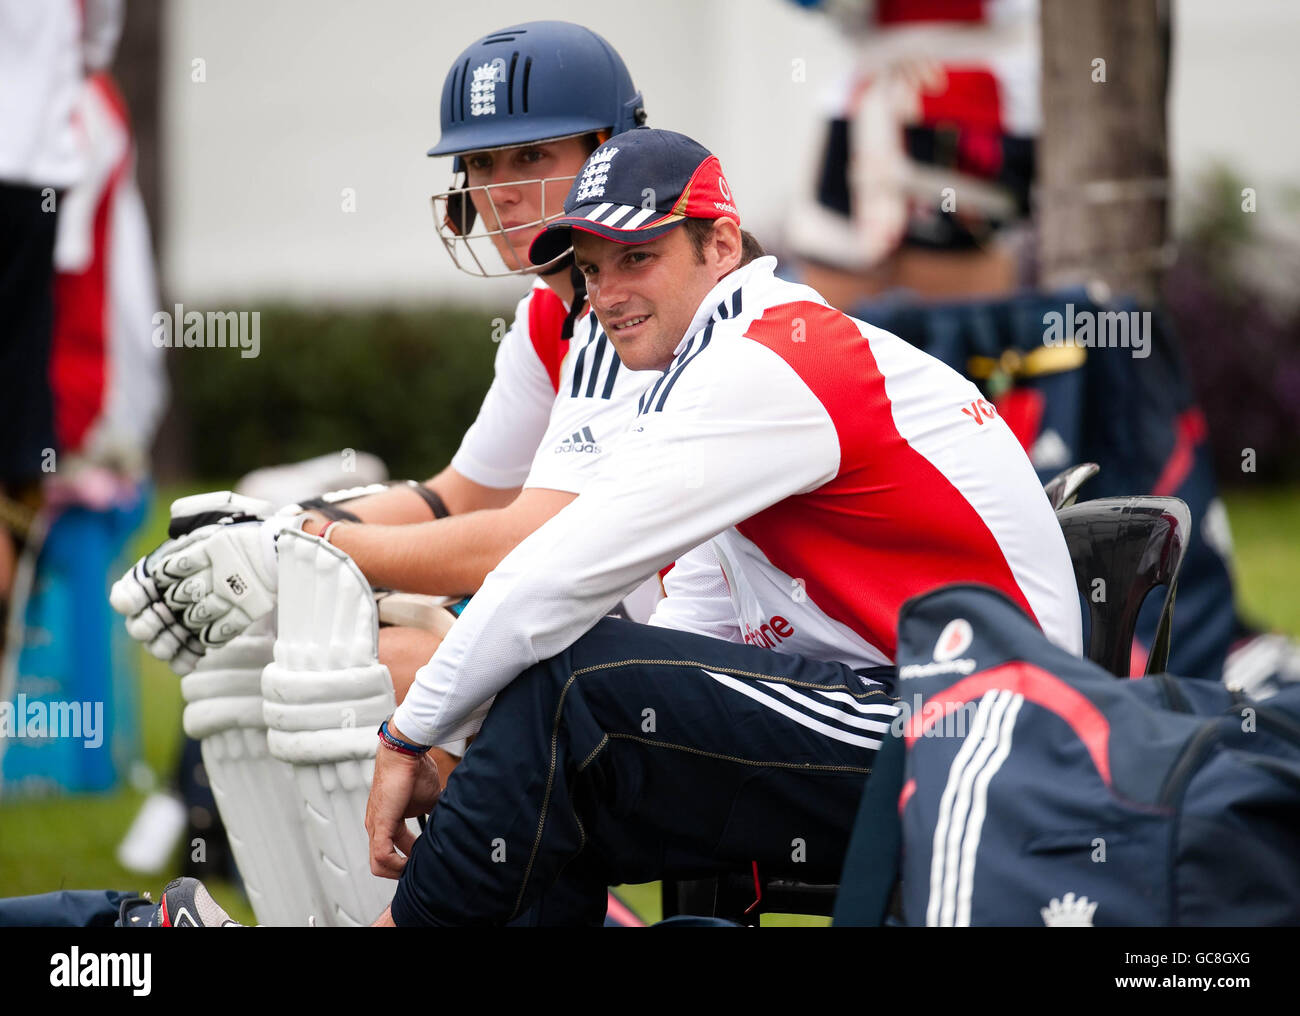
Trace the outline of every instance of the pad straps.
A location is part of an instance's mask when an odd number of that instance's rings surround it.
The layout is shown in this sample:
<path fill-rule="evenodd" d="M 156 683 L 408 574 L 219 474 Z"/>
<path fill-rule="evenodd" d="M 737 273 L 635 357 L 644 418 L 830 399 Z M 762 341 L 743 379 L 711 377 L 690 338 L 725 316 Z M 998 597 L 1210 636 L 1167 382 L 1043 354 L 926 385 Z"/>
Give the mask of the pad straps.
<path fill-rule="evenodd" d="M 424 500 L 431 510 L 434 518 L 439 519 L 447 517 L 450 513 L 439 495 L 424 484 L 413 480 L 407 480 L 406 483 Z"/>

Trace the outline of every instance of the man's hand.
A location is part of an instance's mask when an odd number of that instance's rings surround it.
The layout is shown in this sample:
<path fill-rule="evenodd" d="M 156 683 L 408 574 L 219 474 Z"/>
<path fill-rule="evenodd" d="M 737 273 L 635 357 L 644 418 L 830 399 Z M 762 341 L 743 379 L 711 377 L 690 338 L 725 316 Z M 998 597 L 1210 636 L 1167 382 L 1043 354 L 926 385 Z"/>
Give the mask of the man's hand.
<path fill-rule="evenodd" d="M 435 806 L 443 790 L 443 782 L 442 775 L 431 752 L 417 759 L 419 764 L 412 796 L 405 817 L 416 818 L 430 813 Z"/>
<path fill-rule="evenodd" d="M 424 813 L 432 807 L 441 791 L 441 783 L 436 766 L 428 756 L 414 757 L 390 749 L 381 744 L 377 748 L 374 776 L 367 804 L 365 825 L 370 841 L 370 859 L 372 874 L 395 879 L 400 877 L 417 837 L 407 828 L 405 819 Z M 396 738 L 403 736 L 390 725 L 390 730 Z"/>

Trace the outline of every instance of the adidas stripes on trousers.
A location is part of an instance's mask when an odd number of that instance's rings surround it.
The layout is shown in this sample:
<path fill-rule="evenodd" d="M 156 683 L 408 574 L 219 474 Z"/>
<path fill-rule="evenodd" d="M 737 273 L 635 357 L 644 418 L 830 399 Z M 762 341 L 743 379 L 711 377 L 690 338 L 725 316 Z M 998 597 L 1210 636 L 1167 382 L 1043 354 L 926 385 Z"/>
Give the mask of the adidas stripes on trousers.
<path fill-rule="evenodd" d="M 452 777 L 413 849 L 391 905 L 396 925 L 600 925 L 604 915 L 606 886 L 665 878 L 697 878 L 758 863 L 764 875 L 836 882 L 874 754 L 893 719 L 893 667 L 866 671 L 681 632 L 606 618 L 565 652 L 531 667 L 499 694 L 479 735 Z"/>

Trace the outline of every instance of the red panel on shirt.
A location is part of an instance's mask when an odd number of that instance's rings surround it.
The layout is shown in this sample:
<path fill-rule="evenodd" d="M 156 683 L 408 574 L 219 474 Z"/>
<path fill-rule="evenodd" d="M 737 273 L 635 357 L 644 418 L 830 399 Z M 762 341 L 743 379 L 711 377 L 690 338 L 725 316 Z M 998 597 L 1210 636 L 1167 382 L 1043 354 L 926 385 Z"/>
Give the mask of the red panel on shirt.
<path fill-rule="evenodd" d="M 803 579 L 809 596 L 820 608 L 893 658 L 896 648 L 898 611 L 907 599 L 946 583 L 977 580 L 1003 591 L 1031 617 L 1035 617 L 992 533 L 972 506 L 937 468 L 912 447 L 896 429 L 884 381 L 867 340 L 847 316 L 817 303 L 797 302 L 773 307 L 751 325 L 745 336 L 771 349 L 792 367 L 830 415 L 839 437 L 841 460 L 839 475 L 816 491 L 788 498 L 736 526 L 740 533 L 759 547 L 771 563 L 792 577 Z M 803 319 L 806 341 L 791 341 L 795 319 Z M 953 426 L 969 425 L 968 419 L 954 411 Z"/>
<path fill-rule="evenodd" d="M 558 393 L 561 364 L 568 350 L 568 340 L 561 337 L 568 310 L 558 295 L 550 287 L 534 289 L 529 300 L 528 317 L 529 333 L 533 347 L 540 361 L 547 370 L 553 389 Z"/>
<path fill-rule="evenodd" d="M 120 184 L 130 167 L 131 156 L 128 150 L 115 167 L 98 196 L 93 221 L 92 259 L 84 271 L 76 273 L 57 272 L 54 281 L 54 322 L 49 373 L 54 398 L 56 433 L 62 450 L 77 452 L 103 409 L 108 368 L 108 320 L 107 273 L 108 243 L 112 206 Z M 129 122 L 122 97 L 108 75 L 98 74 L 90 82 L 111 112 L 119 118 L 125 128 Z"/>

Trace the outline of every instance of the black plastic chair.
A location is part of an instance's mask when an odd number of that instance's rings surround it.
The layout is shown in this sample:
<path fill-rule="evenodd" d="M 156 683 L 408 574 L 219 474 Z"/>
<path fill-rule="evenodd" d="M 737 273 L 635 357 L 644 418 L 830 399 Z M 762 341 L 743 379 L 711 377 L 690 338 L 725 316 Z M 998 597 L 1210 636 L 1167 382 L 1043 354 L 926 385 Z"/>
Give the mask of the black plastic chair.
<path fill-rule="evenodd" d="M 1166 586 L 1156 637 L 1148 655 L 1146 674 L 1163 672 L 1167 664 L 1177 579 L 1192 527 L 1187 505 L 1178 498 L 1149 496 L 1105 498 L 1074 504 L 1079 486 L 1097 472 L 1095 464 L 1087 463 L 1065 470 L 1044 487 L 1057 512 L 1071 558 L 1076 584 L 1088 607 L 1090 628 L 1086 657 L 1119 677 L 1130 677 L 1132 645 L 1141 606 L 1155 587 Z M 798 881 L 755 878 L 752 873 L 734 872 L 711 879 L 663 883 L 664 918 L 685 913 L 710 915 L 757 926 L 761 912 L 831 916 L 838 886 L 805 884 Z"/>
<path fill-rule="evenodd" d="M 1044 485 L 1044 490 L 1054 510 L 1058 511 L 1062 508 L 1073 504 L 1082 485 L 1100 471 L 1099 464 L 1088 462 L 1069 467 L 1058 474 Z"/>
<path fill-rule="evenodd" d="M 1141 606 L 1152 590 L 1162 585 L 1167 589 L 1155 638 L 1148 655 L 1146 674 L 1162 672 L 1167 665 L 1177 578 L 1191 532 L 1191 517 L 1186 504 L 1178 498 L 1144 496 L 1096 499 L 1060 509 L 1058 513 L 1075 572 L 1076 584 L 1089 610 L 1090 628 L 1086 657 L 1119 677 L 1130 677 L 1131 648 Z"/>

